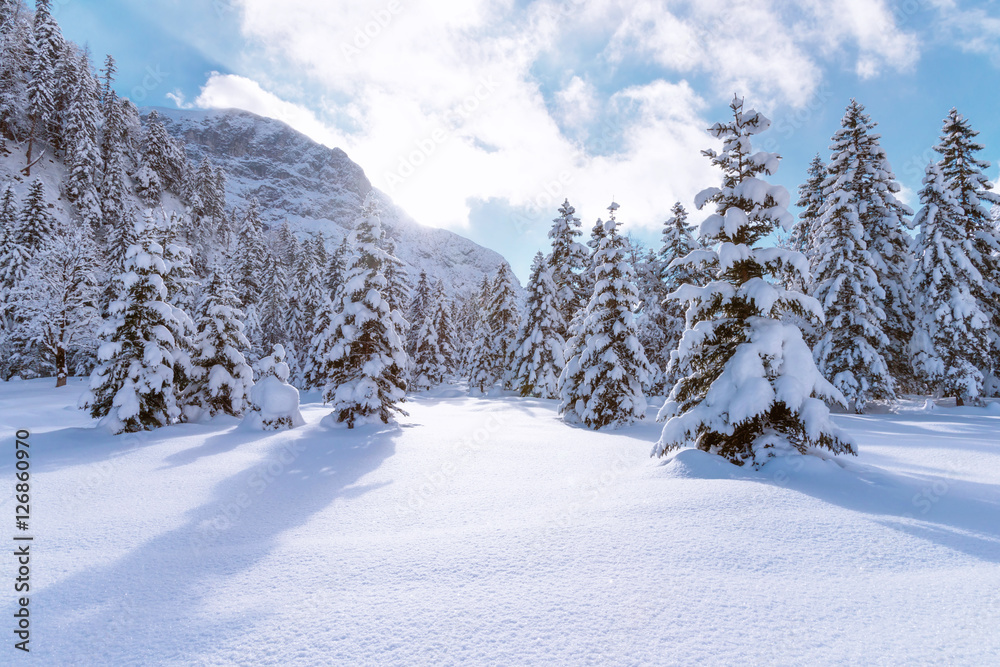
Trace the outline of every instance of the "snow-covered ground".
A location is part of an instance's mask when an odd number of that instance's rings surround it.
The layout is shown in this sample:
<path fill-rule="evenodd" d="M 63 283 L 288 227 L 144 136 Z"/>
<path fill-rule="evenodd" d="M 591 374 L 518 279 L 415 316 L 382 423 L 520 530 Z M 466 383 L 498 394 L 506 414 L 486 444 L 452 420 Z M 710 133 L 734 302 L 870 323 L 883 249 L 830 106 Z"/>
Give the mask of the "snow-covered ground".
<path fill-rule="evenodd" d="M 319 425 L 327 410 L 315 402 L 302 405 L 307 425 L 292 431 L 259 432 L 222 417 L 208 424 L 180 425 L 137 436 L 108 437 L 74 406 L 84 382 L 56 391 L 50 380 L 0 383 L 0 422 L 7 446 L 17 428 L 32 429 L 32 654 L 39 664 L 692 664 L 998 664 L 1000 647 L 1000 410 L 964 407 L 922 411 L 916 402 L 892 414 L 834 417 L 859 440 L 861 456 L 837 463 L 804 456 L 771 462 L 758 472 L 738 468 L 701 452 L 686 450 L 667 463 L 648 456 L 660 428 L 652 420 L 620 431 L 596 433 L 562 424 L 551 401 L 506 397 L 474 399 L 452 386 L 412 400 L 398 427 L 363 427 L 352 432 Z M 7 540 L 13 530 L 13 447 L 4 446 L 0 467 Z M 15 566 L 10 549 L 4 551 L 2 575 L 12 579 Z M 6 618 L 12 619 L 14 595 L 2 581 Z"/>

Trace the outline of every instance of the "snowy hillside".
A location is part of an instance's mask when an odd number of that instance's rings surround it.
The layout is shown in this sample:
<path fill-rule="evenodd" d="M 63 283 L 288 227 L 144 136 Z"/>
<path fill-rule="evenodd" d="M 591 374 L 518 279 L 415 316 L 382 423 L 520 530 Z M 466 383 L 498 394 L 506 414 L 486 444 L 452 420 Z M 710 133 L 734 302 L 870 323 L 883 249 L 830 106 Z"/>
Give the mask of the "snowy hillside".
<path fill-rule="evenodd" d="M 185 110 L 156 108 L 171 135 L 185 143 L 189 157 L 195 165 L 206 155 L 227 173 L 227 203 L 245 210 L 251 197 L 258 197 L 264 224 L 275 226 L 287 219 L 293 229 L 304 232 L 319 231 L 330 239 L 327 246 L 332 249 L 355 224 L 360 206 L 372 187 L 363 170 L 340 149 L 324 147 L 279 121 L 240 110 Z M 451 231 L 421 226 L 389 199 L 388 195 L 378 192 L 383 208 L 382 223 L 387 232 L 397 239 L 397 255 L 410 267 L 413 278 L 423 269 L 435 279 L 442 278 L 452 287 L 460 289 L 475 287 L 485 274 L 493 275 L 504 258 Z"/>
<path fill-rule="evenodd" d="M 567 426 L 555 415 L 555 401 L 501 397 L 474 399 L 452 385 L 412 399 L 400 425 L 329 430 L 319 423 L 328 410 L 306 393 L 303 428 L 278 432 L 248 431 L 230 417 L 111 439 L 74 405 L 83 380 L 56 391 L 49 379 L 0 384 L 0 428 L 9 433 L 30 424 L 37 584 L 32 579 L 32 655 L 43 664 L 78 664 L 99 657 L 102 664 L 582 664 L 995 664 L 1000 642 L 1000 412 L 994 408 L 942 408 L 928 413 L 909 403 L 893 414 L 834 417 L 861 445 L 858 459 L 826 460 L 806 455 L 775 459 L 757 472 L 703 452 L 684 449 L 666 463 L 648 457 L 660 427 L 649 419 L 620 431 L 596 432 Z M 0 463 L 0 476 L 13 479 L 13 456 Z M 14 572 L 12 552 L 4 550 L 3 569 Z"/>

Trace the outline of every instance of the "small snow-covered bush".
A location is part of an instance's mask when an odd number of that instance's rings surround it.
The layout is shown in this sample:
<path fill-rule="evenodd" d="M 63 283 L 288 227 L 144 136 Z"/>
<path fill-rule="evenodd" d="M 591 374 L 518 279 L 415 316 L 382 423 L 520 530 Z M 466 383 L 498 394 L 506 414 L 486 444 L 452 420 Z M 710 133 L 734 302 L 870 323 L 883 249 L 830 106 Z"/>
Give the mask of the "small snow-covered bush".
<path fill-rule="evenodd" d="M 285 351 L 282 345 L 275 344 L 271 355 L 260 359 L 255 369 L 258 373 L 258 381 L 250 388 L 249 407 L 244 422 L 253 428 L 261 430 L 278 430 L 284 428 L 290 429 L 305 424 L 299 409 L 299 391 L 287 383 L 289 372 L 288 364 L 284 362 Z"/>

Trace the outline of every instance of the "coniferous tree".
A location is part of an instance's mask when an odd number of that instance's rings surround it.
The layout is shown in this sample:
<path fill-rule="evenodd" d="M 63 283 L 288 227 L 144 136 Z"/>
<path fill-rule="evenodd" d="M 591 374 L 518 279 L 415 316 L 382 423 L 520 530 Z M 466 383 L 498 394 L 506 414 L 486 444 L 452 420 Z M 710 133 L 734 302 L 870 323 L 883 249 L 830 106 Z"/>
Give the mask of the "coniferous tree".
<path fill-rule="evenodd" d="M 125 114 L 126 101 L 115 98 L 112 90 L 112 97 L 105 105 L 104 128 L 101 146 L 102 161 L 104 166 L 100 189 L 100 198 L 101 218 L 104 224 L 108 225 L 112 236 L 125 235 L 134 227 L 135 212 L 129 194 L 130 187 L 127 172 L 129 143 Z"/>
<path fill-rule="evenodd" d="M 389 423 L 394 413 L 406 414 L 397 404 L 405 400 L 406 385 L 403 376 L 407 364 L 404 343 L 398 332 L 404 321 L 398 310 L 392 310 L 385 296 L 389 286 L 383 270 L 392 261 L 382 245 L 382 229 L 377 208 L 370 196 L 362 208 L 362 215 L 351 237 L 353 259 L 345 275 L 345 286 L 340 308 L 330 328 L 341 334 L 327 358 L 330 380 L 324 391 L 324 401 L 332 404 L 334 421 L 352 428 L 356 425 L 376 422 Z"/>
<path fill-rule="evenodd" d="M 580 422 L 592 429 L 624 425 L 644 417 L 646 406 L 645 391 L 650 381 L 651 367 L 638 339 L 634 313 L 638 306 L 638 294 L 633 281 L 634 273 L 626 255 L 625 238 L 619 234 L 615 213 L 619 206 L 613 202 L 609 208 L 610 216 L 605 225 L 603 238 L 593 258 L 595 266 L 595 290 L 589 301 L 579 329 L 573 334 L 577 341 L 571 348 L 575 354 L 568 358 L 559 379 L 560 412 L 568 422 Z"/>
<path fill-rule="evenodd" d="M 735 97 L 730 106 L 734 119 L 714 125 L 709 131 L 723 142 L 722 152 L 702 151 L 723 173 L 722 186 L 710 188 L 697 195 L 696 205 L 714 204 L 715 212 L 701 224 L 702 242 L 717 249 L 695 251 L 685 261 L 710 264 L 718 279 L 702 287 L 684 286 L 675 295 L 691 303 L 688 313 L 689 326 L 680 343 L 679 357 L 691 374 L 677 382 L 658 418 L 670 417 L 652 454 L 661 456 L 677 448 L 690 445 L 723 456 L 738 464 L 760 465 L 776 453 L 805 452 L 817 446 L 839 453 L 854 453 L 854 446 L 834 426 L 823 399 L 840 402 L 844 399 L 819 373 L 797 327 L 780 320 L 786 310 L 822 316 L 816 300 L 778 286 L 772 281 L 778 272 L 792 265 L 805 269 L 805 259 L 799 253 L 779 248 L 762 248 L 757 244 L 780 226 L 787 230 L 793 220 L 787 210 L 789 195 L 783 187 L 771 185 L 757 176 L 775 173 L 779 160 L 776 154 L 752 151 L 751 138 L 770 127 L 770 121 L 754 110 L 746 110 L 742 100 Z"/>
<path fill-rule="evenodd" d="M 197 317 L 197 333 L 193 342 L 192 375 L 187 400 L 213 416 L 220 413 L 236 416 L 242 415 L 248 403 L 250 389 L 254 383 L 252 370 L 246 361 L 245 353 L 249 350 L 251 344 L 243 332 L 243 315 L 232 287 L 224 276 L 213 271 L 204 289 Z"/>
<path fill-rule="evenodd" d="M 492 284 L 488 276 L 484 274 L 479 290 L 475 298 L 476 314 L 469 346 L 464 355 L 463 365 L 471 389 L 483 394 L 497 382 L 496 363 L 492 347 L 492 343 L 494 336 L 490 324 L 489 311 L 493 289 Z"/>
<path fill-rule="evenodd" d="M 418 342 L 417 334 L 430 309 L 431 301 L 431 288 L 428 276 L 425 271 L 421 270 L 407 313 L 406 319 L 411 324 L 407 340 L 407 351 L 410 358 L 414 357 Z"/>
<path fill-rule="evenodd" d="M 287 274 L 284 267 L 275 253 L 268 251 L 265 258 L 264 273 L 265 285 L 259 310 L 261 315 L 262 333 L 261 347 L 265 350 L 270 349 L 287 337 L 286 323 L 289 315 L 289 288 Z"/>
<path fill-rule="evenodd" d="M 162 256 L 162 248 L 156 240 L 156 230 L 141 221 L 136 228 L 136 244 L 131 246 L 126 257 L 123 272 L 114 278 L 117 297 L 100 332 L 99 365 L 92 373 L 89 392 L 82 399 L 82 406 L 115 434 L 153 429 L 174 422 L 180 415 L 173 384 L 176 343 L 171 331 L 179 329 L 180 323 L 170 321 L 176 312 L 167 303 L 167 290 L 162 276 L 168 271 Z"/>
<path fill-rule="evenodd" d="M 71 60 L 75 68 L 74 87 L 69 98 L 64 131 L 66 138 L 66 152 L 69 171 L 65 186 L 66 197 L 73 203 L 85 222 L 97 230 L 102 225 L 102 208 L 97 186 L 99 173 L 102 168 L 98 137 L 98 127 L 100 120 L 97 82 L 90 71 L 90 65 L 84 53 Z"/>
<path fill-rule="evenodd" d="M 585 291 L 582 275 L 586 269 L 588 261 L 588 250 L 575 239 L 582 235 L 580 219 L 575 216 L 575 210 L 566 199 L 559 209 L 559 217 L 555 218 L 547 236 L 551 239 L 551 251 L 547 260 L 557 292 L 556 297 L 564 328 L 559 334 L 565 336 L 566 332 L 565 328 L 577 311 L 584 307 L 589 296 Z"/>
<path fill-rule="evenodd" d="M 307 378 L 308 372 L 315 367 L 315 361 L 320 358 L 321 354 L 312 354 L 314 337 L 320 332 L 315 330 L 316 316 L 321 311 L 325 312 L 329 310 L 325 305 L 329 298 L 323 283 L 322 268 L 318 266 L 311 244 L 305 243 L 296 259 L 293 276 L 293 284 L 288 301 L 287 336 L 290 348 L 289 355 L 293 384 L 303 388 L 315 386 L 311 377 Z"/>
<path fill-rule="evenodd" d="M 507 262 L 502 262 L 493 281 L 491 299 L 487 315 L 490 329 L 492 334 L 491 347 L 495 362 L 495 377 L 502 382 L 505 389 L 511 389 L 511 359 L 520 325 L 520 316 L 514 284 L 514 278 Z"/>
<path fill-rule="evenodd" d="M 276 430 L 284 428 L 290 429 L 300 426 L 305 423 L 299 411 L 299 395 L 297 390 L 287 383 L 290 371 L 285 359 L 285 351 L 282 345 L 275 344 L 270 355 L 261 359 L 255 366 L 257 381 L 250 390 L 250 398 L 247 415 L 244 422 L 259 430 Z"/>
<path fill-rule="evenodd" d="M 257 198 L 251 198 L 249 207 L 241 222 L 237 244 L 235 261 L 236 293 L 243 307 L 247 310 L 259 302 L 263 287 L 261 279 L 266 248 L 262 223 Z"/>
<path fill-rule="evenodd" d="M 558 391 L 558 378 L 564 366 L 563 351 L 565 342 L 559 331 L 565 328 L 559 308 L 558 289 L 552 277 L 552 269 L 539 251 L 534 260 L 528 286 L 526 317 L 512 355 L 513 387 L 523 396 L 533 396 L 543 398 L 556 398 Z"/>
<path fill-rule="evenodd" d="M 814 247 L 819 214 L 825 200 L 824 193 L 824 184 L 827 174 L 827 166 L 817 153 L 811 161 L 807 170 L 807 180 L 798 188 L 799 198 L 796 204 L 801 210 L 798 220 L 794 225 L 788 243 L 789 248 L 805 255 L 812 265 L 815 256 Z M 800 282 L 795 284 L 791 282 L 797 279 L 803 281 L 810 278 L 793 271 L 783 273 L 783 279 L 787 288 L 805 292 L 812 286 Z"/>
<path fill-rule="evenodd" d="M 39 159 L 34 150 L 35 142 L 49 139 L 49 128 L 55 117 L 55 70 L 57 62 L 64 49 L 64 41 L 58 26 L 52 17 L 50 0 L 36 0 L 31 46 L 31 70 L 27 89 L 30 127 L 26 157 L 25 175 L 30 177 L 30 170 L 34 163 Z"/>
<path fill-rule="evenodd" d="M 56 231 L 56 221 L 48 211 L 44 185 L 40 179 L 36 179 L 30 187 L 26 197 L 18 220 L 8 234 L 7 242 L 0 251 L 0 298 L 6 299 L 5 295 L 17 285 L 24 276 L 36 254 L 52 239 Z"/>
<path fill-rule="evenodd" d="M 959 405 L 979 399 L 983 392 L 983 369 L 988 367 L 990 315 L 981 300 L 983 278 L 975 268 L 972 258 L 975 253 L 975 239 L 968 236 L 962 207 L 956 195 L 948 186 L 938 164 L 929 164 L 920 195 L 922 206 L 915 219 L 920 231 L 916 243 L 916 261 L 913 283 L 916 288 L 919 319 L 911 349 L 918 372 L 922 379 L 946 396 L 955 397 Z"/>
<path fill-rule="evenodd" d="M 452 373 L 457 363 L 457 353 L 453 336 L 449 302 L 442 281 L 438 281 L 424 305 L 425 310 L 423 318 L 415 329 L 415 349 L 410 361 L 411 369 L 411 384 L 417 391 L 431 388 L 444 382 Z"/>
<path fill-rule="evenodd" d="M 890 284 L 896 292 L 910 279 L 896 280 L 894 262 L 886 254 L 872 249 L 892 247 L 889 225 L 899 225 L 898 218 L 891 210 L 894 199 L 885 179 L 892 178 L 876 136 L 870 133 L 873 124 L 856 101 L 852 101 L 841 122 L 842 128 L 833 136 L 833 153 L 824 187 L 824 203 L 814 224 L 817 247 L 813 272 L 813 294 L 823 306 L 825 317 L 824 333 L 814 349 L 819 368 L 860 414 L 871 400 L 891 400 L 895 398 L 896 380 L 902 372 L 893 373 L 891 361 L 895 345 L 893 336 L 902 336 L 898 320 L 890 320 L 888 307 L 901 305 L 899 299 L 890 296 Z"/>
<path fill-rule="evenodd" d="M 981 284 L 970 285 L 973 290 L 971 295 L 991 316 L 989 357 L 993 361 L 981 369 L 984 373 L 992 371 L 994 376 L 1000 375 L 1000 228 L 994 225 L 986 205 L 1000 203 L 1000 196 L 991 191 L 992 185 L 983 173 L 991 164 L 975 157 L 984 147 L 975 140 L 978 134 L 967 120 L 953 108 L 944 121 L 940 142 L 934 149 L 940 156 L 939 165 L 946 187 L 953 193 L 961 210 L 961 220 L 964 225 L 966 238 L 973 241 L 969 259 L 982 280 Z"/>
<path fill-rule="evenodd" d="M 672 353 L 676 350 L 686 326 L 686 303 L 668 297 L 686 284 L 705 285 L 711 278 L 707 271 L 698 271 L 695 264 L 679 262 L 701 247 L 688 223 L 688 213 L 681 203 L 677 202 L 671 209 L 672 217 L 665 221 L 661 236 L 661 247 L 658 254 L 659 276 L 662 297 L 658 311 L 654 307 L 654 314 L 659 315 L 653 320 L 663 335 L 656 348 L 645 348 L 650 360 L 662 370 L 661 388 L 667 395 L 682 374 L 677 362 L 672 363 Z"/>

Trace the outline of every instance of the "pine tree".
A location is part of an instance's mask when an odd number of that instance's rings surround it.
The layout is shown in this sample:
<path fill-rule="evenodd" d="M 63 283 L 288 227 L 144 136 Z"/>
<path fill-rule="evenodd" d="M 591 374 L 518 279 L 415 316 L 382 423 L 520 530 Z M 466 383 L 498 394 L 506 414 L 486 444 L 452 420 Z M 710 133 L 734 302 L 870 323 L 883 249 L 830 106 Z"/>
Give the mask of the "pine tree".
<path fill-rule="evenodd" d="M 558 390 L 558 378 L 564 366 L 563 351 L 565 342 L 559 330 L 566 328 L 559 308 L 558 289 L 552 277 L 552 270 L 539 251 L 534 260 L 528 286 L 527 314 L 512 355 L 513 387 L 523 396 L 533 396 L 543 398 L 556 398 Z"/>
<path fill-rule="evenodd" d="M 334 300 L 338 302 L 346 279 L 346 275 L 352 260 L 352 250 L 346 235 L 331 255 L 324 260 L 325 252 L 325 246 L 323 252 L 317 255 L 317 260 L 327 265 L 326 278 L 326 285 Z"/>
<path fill-rule="evenodd" d="M 170 321 L 174 316 L 174 310 L 166 303 L 167 291 L 163 278 L 167 268 L 162 257 L 162 248 L 156 241 L 156 231 L 144 223 L 138 223 L 136 230 L 137 243 L 130 248 L 125 260 L 124 271 L 114 278 L 117 296 L 99 335 L 102 342 L 98 354 L 99 365 L 91 375 L 90 389 L 82 401 L 82 406 L 115 434 L 153 429 L 173 422 L 181 414 L 176 402 L 173 383 L 176 343 L 171 332 L 180 327 L 179 323 Z"/>
<path fill-rule="evenodd" d="M 143 152 L 141 163 L 153 171 L 163 189 L 179 194 L 186 179 L 187 161 L 181 148 L 169 135 L 159 118 L 157 110 L 152 110 L 146 118 L 146 125 Z"/>
<path fill-rule="evenodd" d="M 316 258 L 310 243 L 305 243 L 296 259 L 288 305 L 287 328 L 293 383 L 300 387 L 307 388 L 322 385 L 308 373 L 316 368 L 316 362 L 329 350 L 314 351 L 313 345 L 314 337 L 324 329 L 315 330 L 316 316 L 320 313 L 329 313 L 333 306 L 326 306 L 330 299 L 324 288 L 322 268 L 317 265 Z"/>
<path fill-rule="evenodd" d="M 234 271 L 236 279 L 235 290 L 244 309 L 259 303 L 263 287 L 261 279 L 266 248 L 264 240 L 263 225 L 260 217 L 259 204 L 256 198 L 251 198 L 248 210 L 242 220 L 237 243 Z"/>
<path fill-rule="evenodd" d="M 917 260 L 913 282 L 917 290 L 920 319 L 911 349 L 922 378 L 942 391 L 943 395 L 956 397 L 958 405 L 978 400 L 983 392 L 983 369 L 988 367 L 990 315 L 977 295 L 982 294 L 983 278 L 975 268 L 971 258 L 975 253 L 975 241 L 967 235 L 964 212 L 955 192 L 948 188 L 939 165 L 929 164 L 920 195 L 922 207 L 914 220 L 921 230 L 916 243 Z"/>
<path fill-rule="evenodd" d="M 496 362 L 495 374 L 506 390 L 512 388 L 511 360 L 520 325 L 520 316 L 514 284 L 514 276 L 506 262 L 501 262 L 492 285 L 492 293 L 488 313 L 488 320 L 492 335 L 492 348 Z"/>
<path fill-rule="evenodd" d="M 807 180 L 798 188 L 799 198 L 796 205 L 802 209 L 791 233 L 787 247 L 805 255 L 812 266 L 815 259 L 814 245 L 816 241 L 816 227 L 818 223 L 819 214 L 825 200 L 824 193 L 824 184 L 827 174 L 827 166 L 817 153 L 810 163 L 807 172 Z M 793 272 L 783 272 L 782 276 L 787 288 L 797 291 L 805 291 L 811 287 L 803 282 L 792 284 L 799 274 Z M 800 281 L 808 280 L 810 276 L 803 276 Z"/>
<path fill-rule="evenodd" d="M 970 285 L 973 289 L 971 295 L 991 317 L 989 357 L 993 363 L 987 364 L 980 370 L 988 372 L 992 366 L 993 375 L 1000 375 L 1000 228 L 993 224 L 987 204 L 1000 204 L 1000 196 L 991 191 L 992 185 L 982 172 L 990 167 L 990 163 L 977 158 L 976 154 L 984 148 L 974 140 L 978 135 L 966 119 L 953 108 L 944 121 L 940 143 L 933 149 L 941 155 L 939 163 L 946 187 L 953 193 L 961 210 L 961 220 L 965 229 L 965 237 L 973 242 L 969 258 L 975 271 L 982 279 L 981 284 Z"/>
<path fill-rule="evenodd" d="M 619 206 L 613 202 L 609 208 L 610 216 L 605 225 L 603 238 L 593 258 L 595 266 L 595 287 L 579 329 L 574 336 L 578 342 L 572 346 L 575 355 L 566 359 L 566 365 L 559 378 L 560 412 L 568 422 L 580 422 L 592 429 L 629 424 L 644 417 L 646 406 L 644 391 L 648 386 L 652 369 L 638 339 L 634 313 L 639 305 L 633 270 L 627 258 L 625 239 L 619 233 L 615 213 Z"/>
<path fill-rule="evenodd" d="M 566 333 L 565 328 L 576 312 L 584 307 L 589 295 L 585 291 L 582 276 L 588 264 L 588 249 L 575 239 L 582 235 L 580 219 L 575 216 L 575 210 L 566 199 L 559 209 L 559 217 L 555 218 L 547 236 L 551 239 L 551 251 L 547 259 L 557 291 L 556 295 L 563 328 L 559 333 L 564 337 Z"/>
<path fill-rule="evenodd" d="M 18 221 L 9 233 L 7 242 L 0 252 L 0 299 L 6 300 L 6 296 L 24 276 L 35 256 L 55 235 L 56 221 L 48 211 L 44 185 L 40 179 L 36 179 L 30 187 L 24 202 Z"/>
<path fill-rule="evenodd" d="M 391 309 L 385 298 L 388 286 L 383 270 L 392 260 L 381 244 L 383 234 L 377 208 L 369 196 L 362 210 L 362 215 L 351 238 L 354 248 L 353 259 L 346 274 L 342 305 L 330 328 L 342 334 L 328 357 L 330 382 L 324 390 L 324 402 L 331 402 L 333 420 L 352 428 L 357 424 L 380 422 L 388 423 L 394 413 L 406 414 L 397 404 L 405 400 L 406 384 L 402 377 L 407 364 L 403 341 L 397 330 L 403 323 L 400 313 Z"/>
<path fill-rule="evenodd" d="M 908 289 L 909 277 L 900 278 L 896 275 L 897 263 L 890 255 L 899 222 L 890 185 L 891 174 L 876 135 L 870 133 L 873 124 L 858 103 L 852 100 L 833 139 L 833 154 L 824 185 L 824 203 L 813 226 L 817 244 L 813 294 L 824 307 L 825 328 L 815 350 L 820 369 L 860 414 L 871 400 L 891 400 L 895 398 L 896 379 L 908 377 L 900 369 L 900 356 L 906 356 L 896 348 L 905 346 L 913 334 L 903 334 L 899 319 L 903 285 Z M 895 316 L 890 318 L 890 307 L 896 307 Z M 905 335 L 902 344 L 895 339 Z"/>
<path fill-rule="evenodd" d="M 49 138 L 48 131 L 56 113 L 55 102 L 55 70 L 57 62 L 64 50 L 64 42 L 60 30 L 51 15 L 51 0 L 36 0 L 31 46 L 31 69 L 27 91 L 28 96 L 30 127 L 24 174 L 30 177 L 30 169 L 38 157 L 34 156 L 34 142 Z"/>
<path fill-rule="evenodd" d="M 213 273 L 207 283 L 198 309 L 197 332 L 193 345 L 194 353 L 192 360 L 193 368 L 188 400 L 214 416 L 220 413 L 236 416 L 242 415 L 247 405 L 250 389 L 254 385 L 252 368 L 246 363 L 245 353 L 249 350 L 250 344 L 243 332 L 243 315 L 232 287 L 224 276 Z"/>
<path fill-rule="evenodd" d="M 415 287 L 406 318 L 411 325 L 407 340 L 407 354 L 412 358 L 415 354 L 418 343 L 417 334 L 424 321 L 430 309 L 431 299 L 431 288 L 428 277 L 425 271 L 421 270 L 416 287 Z"/>
<path fill-rule="evenodd" d="M 658 254 L 659 276 L 662 297 L 658 311 L 654 308 L 654 323 L 662 332 L 662 339 L 656 349 L 645 348 L 650 360 L 663 371 L 662 388 L 668 394 L 681 375 L 681 369 L 675 361 L 671 366 L 672 353 L 676 350 L 686 326 L 686 305 L 681 301 L 668 297 L 686 284 L 703 285 L 712 280 L 707 271 L 699 271 L 694 264 L 679 262 L 701 247 L 694 237 L 688 221 L 688 213 L 681 203 L 677 202 L 671 209 L 672 217 L 665 221 L 661 236 L 661 247 Z"/>
<path fill-rule="evenodd" d="M 602 241 L 606 235 L 604 222 L 599 217 L 591 231 L 591 235 L 586 245 L 589 250 L 584 271 L 581 275 L 581 286 L 588 299 L 593 294 L 595 282 L 596 265 L 595 258 Z"/>
<path fill-rule="evenodd" d="M 102 223 L 102 207 L 97 186 L 99 172 L 102 166 L 98 142 L 99 108 L 97 82 L 92 75 L 89 62 L 84 54 L 74 60 L 75 73 L 74 80 L 75 87 L 70 96 L 66 117 L 65 127 L 67 160 L 70 170 L 65 186 L 66 197 L 72 202 L 85 222 L 98 230 Z"/>
<path fill-rule="evenodd" d="M 431 388 L 444 382 L 449 378 L 457 364 L 457 351 L 454 344 L 449 302 L 444 287 L 443 281 L 438 281 L 424 305 L 426 310 L 423 318 L 415 328 L 415 348 L 411 358 L 411 386 L 418 391 Z"/>
<path fill-rule="evenodd" d="M 105 103 L 104 129 L 101 146 L 101 156 L 104 167 L 100 187 L 101 220 L 110 227 L 110 233 L 118 235 L 125 234 L 134 226 L 135 213 L 128 194 L 130 189 L 127 172 L 129 142 L 125 114 L 126 101 L 115 98 L 112 90 L 112 98 Z"/>
<path fill-rule="evenodd" d="M 262 335 L 261 348 L 265 349 L 271 349 L 282 340 L 286 340 L 287 334 L 286 322 L 289 314 L 289 290 L 287 274 L 278 257 L 272 252 L 267 252 L 264 271 L 264 276 L 266 281 L 260 306 L 262 329 Z"/>
<path fill-rule="evenodd" d="M 742 100 L 736 97 L 730 105 L 734 120 L 714 125 L 709 131 L 724 142 L 722 151 L 702 151 L 723 173 L 722 187 L 709 188 L 698 195 L 696 205 L 715 204 L 715 212 L 701 224 L 702 243 L 716 245 L 716 250 L 693 252 L 684 262 L 703 263 L 707 259 L 719 278 L 703 287 L 685 286 L 676 293 L 677 298 L 692 302 L 687 315 L 690 327 L 680 342 L 679 357 L 691 374 L 678 382 L 658 418 L 670 417 L 652 454 L 661 456 L 686 444 L 723 456 L 737 464 L 760 465 L 775 454 L 791 451 L 804 453 L 817 446 L 839 453 L 854 453 L 854 445 L 836 430 L 823 399 L 842 402 L 842 397 L 819 373 L 797 327 L 780 320 L 786 310 L 822 316 L 818 302 L 804 295 L 783 289 L 773 282 L 778 272 L 792 265 L 807 270 L 803 255 L 779 248 L 762 248 L 757 245 L 780 226 L 787 229 L 793 220 L 787 210 L 789 195 L 783 187 L 771 185 L 757 176 L 776 172 L 779 160 L 776 154 L 752 151 L 751 138 L 770 127 L 770 121 L 754 110 L 745 110 Z"/>
<path fill-rule="evenodd" d="M 478 293 L 475 298 L 476 314 L 469 346 L 464 355 L 463 366 L 471 389 L 483 394 L 497 382 L 496 361 L 492 344 L 494 334 L 490 325 L 489 311 L 493 289 L 492 284 L 488 276 L 484 274 Z"/>

